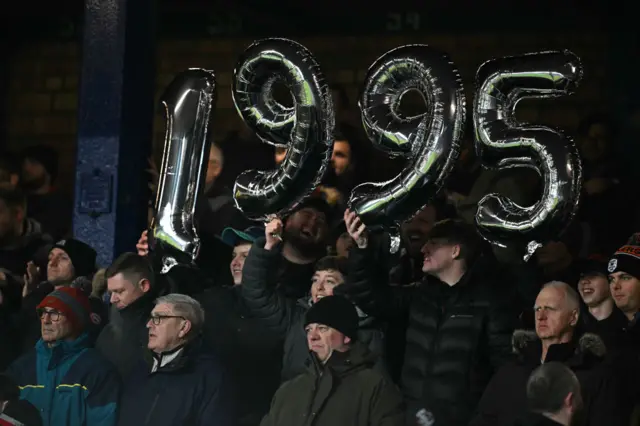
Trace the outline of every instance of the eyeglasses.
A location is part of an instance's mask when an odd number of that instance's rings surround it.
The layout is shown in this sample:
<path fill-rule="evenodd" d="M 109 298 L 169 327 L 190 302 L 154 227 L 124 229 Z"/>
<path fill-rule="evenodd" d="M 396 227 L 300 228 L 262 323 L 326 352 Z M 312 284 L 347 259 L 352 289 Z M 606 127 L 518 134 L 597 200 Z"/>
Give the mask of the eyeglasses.
<path fill-rule="evenodd" d="M 36 312 L 39 317 L 39 318 L 43 319 L 45 315 L 49 315 L 50 320 L 53 322 L 58 322 L 63 315 L 65 315 L 60 312 L 55 310 L 47 310 L 43 308 L 41 308 L 36 310 Z"/>
<path fill-rule="evenodd" d="M 163 319 L 170 318 L 179 318 L 184 320 L 185 319 L 183 316 L 167 315 L 151 315 L 149 319 L 154 325 L 160 325 Z"/>

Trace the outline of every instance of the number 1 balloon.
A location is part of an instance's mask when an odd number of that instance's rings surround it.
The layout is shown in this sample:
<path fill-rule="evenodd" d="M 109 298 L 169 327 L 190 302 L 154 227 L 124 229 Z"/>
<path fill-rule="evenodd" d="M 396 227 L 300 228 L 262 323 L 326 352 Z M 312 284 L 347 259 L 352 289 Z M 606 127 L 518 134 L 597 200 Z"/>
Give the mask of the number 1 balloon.
<path fill-rule="evenodd" d="M 178 263 L 192 263 L 199 252 L 200 242 L 194 226 L 195 205 L 198 195 L 202 192 L 210 143 L 207 134 L 210 115 L 216 96 L 216 86 L 214 73 L 203 69 L 190 69 L 176 76 L 166 89 L 161 99 L 166 115 L 166 133 L 155 208 L 156 213 L 151 228 L 155 256 L 162 256 L 162 273 L 166 273 Z"/>
<path fill-rule="evenodd" d="M 526 261 L 541 244 L 559 235 L 566 227 L 577 211 L 581 187 L 581 163 L 574 141 L 557 130 L 542 126 L 520 124 L 515 118 L 515 107 L 520 100 L 527 98 L 550 98 L 566 95 L 576 88 L 582 76 L 582 67 L 579 58 L 569 51 L 553 51 L 496 59 L 484 63 L 477 72 L 477 87 L 473 110 L 477 153 L 486 167 L 502 169 L 517 167 L 528 167 L 537 171 L 543 179 L 544 186 L 541 199 L 532 206 L 524 207 L 499 194 L 488 194 L 480 201 L 476 215 L 476 221 L 480 234 L 491 243 L 504 247 L 513 242 L 526 244 Z"/>
<path fill-rule="evenodd" d="M 447 56 L 426 45 L 408 45 L 391 50 L 379 58 L 369 69 L 365 79 L 365 86 L 360 102 L 361 113 L 365 131 L 374 144 L 394 157 L 403 157 L 408 160 L 405 169 L 393 179 L 383 183 L 364 183 L 354 188 L 349 201 L 350 209 L 356 212 L 365 225 L 371 228 L 385 228 L 395 233 L 400 223 L 410 218 L 424 207 L 437 193 L 454 166 L 459 153 L 459 141 L 463 132 L 465 116 L 465 99 L 462 82 L 458 72 Z M 428 112 L 414 117 L 401 117 L 400 106 L 402 96 L 411 90 L 417 90 L 426 101 Z"/>
<path fill-rule="evenodd" d="M 234 197 L 236 205 L 248 218 L 256 220 L 267 220 L 274 215 L 283 215 L 312 192 L 322 178 L 331 158 L 333 143 L 334 113 L 329 89 L 319 65 L 309 51 L 301 45 L 290 40 L 274 38 L 258 41 L 247 48 L 234 71 L 233 88 L 233 99 L 237 110 L 246 124 L 253 129 L 262 141 L 276 145 L 286 145 L 288 149 L 285 159 L 277 169 L 266 171 L 248 170 L 237 176 L 234 187 Z M 274 99 L 273 89 L 277 82 L 283 82 L 290 91 L 293 101 L 293 107 L 285 107 Z"/>

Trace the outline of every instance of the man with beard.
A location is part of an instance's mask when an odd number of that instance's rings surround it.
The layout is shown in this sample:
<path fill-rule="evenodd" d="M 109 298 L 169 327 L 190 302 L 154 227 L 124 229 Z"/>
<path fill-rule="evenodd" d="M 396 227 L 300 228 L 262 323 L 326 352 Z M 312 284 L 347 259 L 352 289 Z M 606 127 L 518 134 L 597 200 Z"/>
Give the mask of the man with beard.
<path fill-rule="evenodd" d="M 72 201 L 53 187 L 58 173 L 58 154 L 54 149 L 48 146 L 40 145 L 29 147 L 23 152 L 22 173 L 20 184 L 28 196 L 29 215 L 40 223 L 45 231 L 57 239 L 65 236 L 71 231 L 72 207 Z"/>
<path fill-rule="evenodd" d="M 331 220 L 331 208 L 321 197 L 313 196 L 300 203 L 292 213 L 283 221 L 277 220 L 273 222 L 272 233 L 278 236 L 267 241 L 264 237 L 256 240 L 251 250 L 250 255 L 255 257 L 270 273 L 270 285 L 277 285 L 280 293 L 286 297 L 296 299 L 305 296 L 308 292 L 312 277 L 314 273 L 314 263 L 320 258 L 326 255 L 326 248 L 329 231 L 328 224 Z"/>

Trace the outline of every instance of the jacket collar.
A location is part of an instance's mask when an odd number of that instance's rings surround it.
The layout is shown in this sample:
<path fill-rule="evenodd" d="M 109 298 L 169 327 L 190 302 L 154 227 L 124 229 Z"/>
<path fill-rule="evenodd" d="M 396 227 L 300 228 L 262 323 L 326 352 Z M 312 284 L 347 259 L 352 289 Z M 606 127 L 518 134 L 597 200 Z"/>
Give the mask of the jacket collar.
<path fill-rule="evenodd" d="M 50 346 L 40 338 L 35 347 L 38 355 L 39 356 L 49 360 L 48 370 L 54 369 L 66 359 L 69 358 L 90 347 L 90 341 L 88 333 L 83 333 L 76 339 L 72 341 L 57 341 L 51 346 Z"/>
<path fill-rule="evenodd" d="M 556 361 L 564 363 L 570 366 L 581 366 L 590 365 L 596 362 L 600 362 L 606 354 L 606 348 L 602 339 L 597 335 L 590 333 L 585 333 L 579 336 L 576 336 L 568 343 L 550 345 L 545 361 L 546 362 Z M 513 335 L 512 341 L 513 351 L 523 363 L 539 364 L 542 352 L 542 344 L 535 331 L 529 330 L 516 330 Z"/>

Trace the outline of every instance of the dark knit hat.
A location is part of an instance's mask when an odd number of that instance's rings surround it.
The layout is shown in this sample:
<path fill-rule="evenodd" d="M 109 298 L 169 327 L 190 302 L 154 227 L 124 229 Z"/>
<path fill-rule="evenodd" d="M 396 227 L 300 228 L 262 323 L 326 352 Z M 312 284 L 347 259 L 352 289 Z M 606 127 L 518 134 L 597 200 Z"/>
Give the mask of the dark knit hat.
<path fill-rule="evenodd" d="M 633 245 L 629 244 L 623 246 L 617 250 L 609 261 L 607 270 L 609 274 L 621 271 L 627 273 L 639 279 L 640 279 L 640 245 Z"/>
<path fill-rule="evenodd" d="M 92 247 L 85 243 L 76 239 L 70 238 L 58 241 L 52 248 L 58 248 L 66 252 L 70 258 L 74 268 L 77 277 L 82 276 L 90 276 L 96 271 L 96 252 Z"/>
<path fill-rule="evenodd" d="M 304 326 L 314 323 L 324 325 L 333 328 L 351 339 L 356 339 L 359 323 L 359 318 L 355 306 L 344 297 L 335 295 L 321 298 L 308 310 L 305 316 Z"/>
<path fill-rule="evenodd" d="M 62 287 L 57 290 L 55 290 L 44 298 L 41 303 L 36 308 L 41 309 L 46 307 L 55 309 L 63 314 L 73 325 L 76 330 L 83 330 L 88 323 L 91 310 L 91 306 L 88 298 L 84 292 L 78 288 L 66 287 Z"/>
<path fill-rule="evenodd" d="M 23 158 L 35 161 L 41 164 L 49 174 L 53 183 L 58 175 L 58 152 L 53 148 L 46 145 L 37 145 L 28 147 L 23 152 Z"/>
<path fill-rule="evenodd" d="M 580 259 L 576 260 L 576 266 L 580 275 L 584 276 L 589 275 L 597 275 L 608 276 L 607 266 L 607 262 L 606 260 L 594 257 L 591 257 L 586 259 Z"/>
<path fill-rule="evenodd" d="M 16 399 L 8 401 L 7 405 L 2 413 L 3 417 L 0 421 L 0 425 L 4 424 L 1 420 L 5 420 L 10 425 L 35 426 L 41 426 L 43 423 L 39 410 L 27 400 Z"/>

